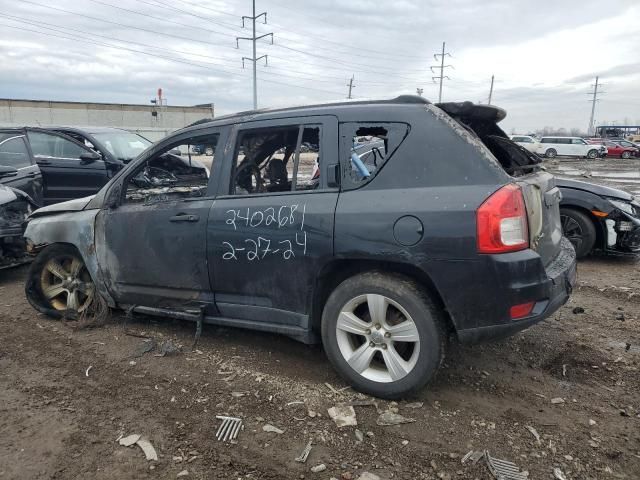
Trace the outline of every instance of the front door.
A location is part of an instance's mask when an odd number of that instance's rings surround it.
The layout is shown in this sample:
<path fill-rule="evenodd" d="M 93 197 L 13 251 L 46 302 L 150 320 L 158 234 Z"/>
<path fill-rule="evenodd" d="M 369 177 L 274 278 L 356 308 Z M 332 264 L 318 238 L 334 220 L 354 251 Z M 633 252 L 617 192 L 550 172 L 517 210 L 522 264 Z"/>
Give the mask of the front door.
<path fill-rule="evenodd" d="M 337 161 L 337 119 L 331 115 L 245 123 L 236 131 L 232 161 L 227 163 L 228 168 L 209 221 L 208 234 L 209 261 L 216 294 L 216 304 L 222 316 L 256 322 L 308 327 L 314 284 L 322 268 L 333 256 L 333 227 L 338 188 L 331 180 Z"/>
<path fill-rule="evenodd" d="M 132 305 L 187 310 L 201 306 L 213 305 L 214 301 L 210 285 L 206 254 L 206 230 L 208 216 L 214 201 L 210 194 L 218 177 L 217 166 L 213 161 L 213 173 L 209 176 L 208 170 L 192 151 L 192 146 L 205 141 L 212 145 L 224 142 L 225 130 L 208 128 L 194 138 L 193 133 L 155 148 L 138 161 L 135 167 L 113 183 L 106 195 L 110 204 L 113 195 L 117 200 L 117 206 L 107 206 L 98 214 L 96 222 L 96 243 L 99 262 L 109 290 L 120 306 Z"/>
<path fill-rule="evenodd" d="M 17 168 L 18 174 L 14 177 L 3 178 L 1 182 L 5 185 L 22 191 L 29 195 L 37 205 L 42 205 L 43 197 L 43 193 L 42 176 L 39 168 L 32 159 L 28 149 L 24 132 L 12 130 L 10 131 L 0 131 L 0 165 Z"/>
<path fill-rule="evenodd" d="M 103 159 L 93 160 L 80 157 L 84 154 L 93 155 L 95 152 L 71 138 L 46 130 L 28 129 L 28 137 L 33 155 L 43 174 L 44 186 L 44 204 L 50 204 L 77 198 L 81 198 L 95 194 L 107 183 L 108 177 L 105 163 Z"/>

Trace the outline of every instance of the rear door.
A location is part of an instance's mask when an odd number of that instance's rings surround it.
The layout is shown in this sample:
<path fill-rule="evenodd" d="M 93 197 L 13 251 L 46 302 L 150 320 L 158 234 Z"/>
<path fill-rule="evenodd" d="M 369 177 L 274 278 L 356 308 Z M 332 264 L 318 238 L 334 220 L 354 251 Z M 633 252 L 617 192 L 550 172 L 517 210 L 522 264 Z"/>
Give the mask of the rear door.
<path fill-rule="evenodd" d="M 88 196 L 97 193 L 108 180 L 107 170 L 103 159 L 93 160 L 81 159 L 82 154 L 94 154 L 95 152 L 75 140 L 68 137 L 51 131 L 39 129 L 27 129 L 27 135 L 33 155 L 43 175 L 44 189 L 44 203 L 49 204 Z"/>
<path fill-rule="evenodd" d="M 30 153 L 24 131 L 10 130 L 12 131 L 0 131 L 0 165 L 16 168 L 18 172 L 17 176 L 7 178 L 0 180 L 2 184 L 18 189 L 28 194 L 38 205 L 42 205 L 43 197 L 43 193 L 42 176 L 39 168 L 35 163 Z"/>
<path fill-rule="evenodd" d="M 314 285 L 322 267 L 333 257 L 333 231 L 335 210 L 339 192 L 337 186 L 328 181 L 329 172 L 337 166 L 337 119 L 332 116 L 319 116 L 244 123 L 237 129 L 230 162 L 225 162 L 228 168 L 209 220 L 208 233 L 208 258 L 214 285 L 217 306 L 222 316 L 257 323 L 268 323 L 307 328 Z M 300 145 L 305 142 L 309 145 L 301 151 Z"/>

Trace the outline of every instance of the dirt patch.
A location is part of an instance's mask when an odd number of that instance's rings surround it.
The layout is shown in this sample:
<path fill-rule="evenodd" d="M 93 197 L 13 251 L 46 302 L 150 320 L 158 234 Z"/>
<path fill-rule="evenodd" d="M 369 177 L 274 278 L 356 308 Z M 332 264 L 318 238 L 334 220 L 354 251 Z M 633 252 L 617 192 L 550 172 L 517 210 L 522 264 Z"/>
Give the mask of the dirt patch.
<path fill-rule="evenodd" d="M 640 478 L 640 304 L 621 291 L 638 288 L 637 262 L 600 258 L 579 264 L 581 287 L 554 317 L 508 340 L 470 347 L 453 345 L 438 378 L 413 398 L 396 403 L 372 399 L 354 392 L 335 375 L 319 347 L 310 347 L 273 335 L 206 326 L 195 351 L 190 350 L 194 332 L 192 324 L 141 317 L 112 316 L 102 328 L 77 329 L 74 324 L 49 320 L 31 309 L 23 295 L 24 268 L 0 273 L 0 478 L 111 479 L 173 478 L 186 469 L 190 478 L 229 479 L 356 478 L 365 470 L 387 479 L 491 479 L 485 466 L 461 464 L 467 451 L 488 449 L 493 456 L 510 460 L 529 472 L 532 479 L 553 478 L 553 468 L 560 468 L 569 479 Z M 243 418 L 244 427 L 235 443 L 219 443 L 215 437 L 219 424 L 216 414 Z M 326 412 L 329 407 L 354 401 L 358 426 L 338 428 Z M 158 452 L 158 461 L 146 461 L 141 448 L 119 446 L 117 438 L 134 433 L 143 434 Z M 377 426 L 378 413 L 390 409 L 416 421 L 398 426 Z M 305 464 L 294 461 L 311 439 L 313 447 Z M 160 344 L 168 341 L 182 352 L 161 356 Z M 322 473 L 312 473 L 310 468 L 322 463 L 328 467 Z M 262 430 L 268 424 L 285 432 L 280 434 Z M 540 444 L 526 426 L 533 427 L 540 436 Z M 571 313 L 579 305 L 585 313 Z"/>

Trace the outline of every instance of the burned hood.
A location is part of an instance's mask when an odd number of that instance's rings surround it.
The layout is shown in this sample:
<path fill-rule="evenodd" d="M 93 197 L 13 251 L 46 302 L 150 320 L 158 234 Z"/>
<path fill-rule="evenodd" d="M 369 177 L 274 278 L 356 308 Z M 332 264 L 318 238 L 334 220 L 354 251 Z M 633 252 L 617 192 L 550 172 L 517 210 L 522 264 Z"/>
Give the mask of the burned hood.
<path fill-rule="evenodd" d="M 556 180 L 556 185 L 561 188 L 570 188 L 589 192 L 600 196 L 609 197 L 620 199 L 625 201 L 629 201 L 633 200 L 633 196 L 625 191 L 613 188 L 581 181 L 557 177 Z"/>
<path fill-rule="evenodd" d="M 90 196 L 82 198 L 66 201 L 41 208 L 32 213 L 31 218 L 33 218 L 66 212 L 82 211 L 95 196 Z"/>
<path fill-rule="evenodd" d="M 16 200 L 19 197 L 14 189 L 0 184 L 0 205 L 6 204 Z"/>

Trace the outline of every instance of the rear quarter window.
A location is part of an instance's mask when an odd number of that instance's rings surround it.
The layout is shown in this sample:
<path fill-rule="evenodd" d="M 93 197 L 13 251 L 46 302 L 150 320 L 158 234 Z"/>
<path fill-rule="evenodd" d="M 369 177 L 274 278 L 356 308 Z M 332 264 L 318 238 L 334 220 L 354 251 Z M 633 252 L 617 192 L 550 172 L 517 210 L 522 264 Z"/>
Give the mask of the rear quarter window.
<path fill-rule="evenodd" d="M 343 184 L 343 189 L 352 189 L 357 188 L 371 181 L 383 167 L 385 163 L 389 160 L 406 137 L 410 129 L 409 125 L 404 123 L 347 122 L 340 124 L 340 156 Z"/>

